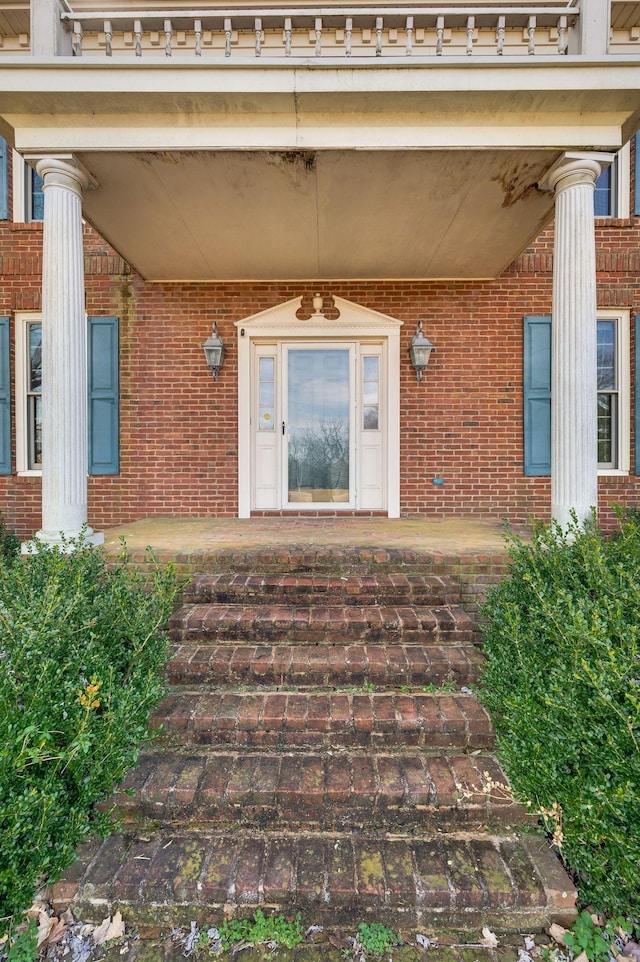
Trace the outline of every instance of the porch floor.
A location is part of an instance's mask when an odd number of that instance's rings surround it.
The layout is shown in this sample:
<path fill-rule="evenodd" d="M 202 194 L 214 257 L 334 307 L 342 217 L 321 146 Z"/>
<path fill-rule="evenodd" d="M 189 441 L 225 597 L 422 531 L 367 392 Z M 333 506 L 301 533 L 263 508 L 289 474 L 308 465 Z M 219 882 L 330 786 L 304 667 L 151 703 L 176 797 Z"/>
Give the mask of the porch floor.
<path fill-rule="evenodd" d="M 473 555 L 500 556 L 504 554 L 504 527 L 500 521 L 458 517 L 439 521 L 429 521 L 421 519 L 284 517 L 243 519 L 229 518 L 150 517 L 105 530 L 105 543 L 108 549 L 117 548 L 123 537 L 129 550 L 134 556 L 150 545 L 159 555 L 214 553 L 236 549 L 244 550 L 298 546 L 322 548 L 341 547 L 372 547 L 439 554 L 447 556 Z"/>

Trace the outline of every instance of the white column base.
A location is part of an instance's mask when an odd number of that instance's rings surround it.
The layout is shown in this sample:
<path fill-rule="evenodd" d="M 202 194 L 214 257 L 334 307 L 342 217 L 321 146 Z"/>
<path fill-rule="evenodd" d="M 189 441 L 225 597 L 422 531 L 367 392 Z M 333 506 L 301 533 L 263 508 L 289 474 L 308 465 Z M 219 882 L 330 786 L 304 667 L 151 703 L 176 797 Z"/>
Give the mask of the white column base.
<path fill-rule="evenodd" d="M 42 544 L 48 547 L 57 548 L 64 553 L 71 553 L 79 548 L 101 546 L 104 542 L 104 533 L 96 532 L 89 527 L 85 528 L 75 533 L 61 532 L 54 534 L 50 532 L 40 531 L 36 532 L 34 540 L 21 543 L 21 555 L 33 555 L 38 553 Z"/>

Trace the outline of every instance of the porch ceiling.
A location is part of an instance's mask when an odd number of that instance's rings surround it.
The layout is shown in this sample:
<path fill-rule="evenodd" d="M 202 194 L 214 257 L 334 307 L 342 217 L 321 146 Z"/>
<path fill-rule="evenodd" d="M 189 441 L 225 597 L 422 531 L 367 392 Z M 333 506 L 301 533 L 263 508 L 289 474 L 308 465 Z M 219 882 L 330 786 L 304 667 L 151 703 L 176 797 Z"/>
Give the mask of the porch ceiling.
<path fill-rule="evenodd" d="M 537 232 L 552 211 L 552 197 L 534 187 L 558 152 L 412 150 L 408 151 L 217 151 L 133 153 L 84 152 L 77 155 L 99 183 L 97 190 L 85 192 L 85 215 L 147 280 L 197 280 L 347 278 L 484 278 L 497 275 Z"/>

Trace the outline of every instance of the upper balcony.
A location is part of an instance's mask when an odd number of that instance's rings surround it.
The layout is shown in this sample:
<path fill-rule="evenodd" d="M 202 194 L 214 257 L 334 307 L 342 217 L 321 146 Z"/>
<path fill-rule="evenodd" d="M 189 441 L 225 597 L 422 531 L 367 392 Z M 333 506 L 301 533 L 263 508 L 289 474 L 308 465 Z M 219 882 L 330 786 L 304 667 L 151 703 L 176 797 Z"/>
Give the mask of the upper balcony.
<path fill-rule="evenodd" d="M 359 0 L 346 4 L 335 0 L 280 3 L 239 0 L 229 4 L 206 2 L 195 7 L 191 0 L 30 0 L 0 0 L 0 55 L 166 59 L 196 61 L 290 58 L 294 60 L 359 58 L 492 58 L 607 57 L 640 53 L 640 3 L 633 0 L 450 0 L 446 3 L 427 0 L 406 3 Z"/>

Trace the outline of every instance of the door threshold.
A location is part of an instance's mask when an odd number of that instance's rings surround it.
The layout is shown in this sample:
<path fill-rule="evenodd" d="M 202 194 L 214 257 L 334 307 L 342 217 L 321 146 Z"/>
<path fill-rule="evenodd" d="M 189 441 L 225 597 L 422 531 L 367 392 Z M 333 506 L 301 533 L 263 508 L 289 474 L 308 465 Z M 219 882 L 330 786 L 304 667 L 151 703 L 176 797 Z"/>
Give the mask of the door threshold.
<path fill-rule="evenodd" d="M 375 517 L 388 518 L 388 510 L 328 509 L 297 509 L 267 510 L 261 511 L 253 510 L 250 514 L 250 518 L 264 518 L 269 517 L 292 518 L 302 517 L 307 518 L 371 518 Z"/>

